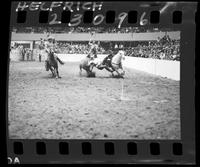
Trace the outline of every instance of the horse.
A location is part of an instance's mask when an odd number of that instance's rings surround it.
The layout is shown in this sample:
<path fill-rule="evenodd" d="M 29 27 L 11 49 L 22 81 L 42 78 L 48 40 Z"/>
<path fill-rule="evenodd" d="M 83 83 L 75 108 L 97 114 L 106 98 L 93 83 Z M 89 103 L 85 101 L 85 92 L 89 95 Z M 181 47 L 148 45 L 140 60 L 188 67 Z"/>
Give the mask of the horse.
<path fill-rule="evenodd" d="M 95 67 L 100 70 L 106 69 L 107 71 L 111 72 L 113 77 L 114 77 L 113 71 L 114 73 L 114 71 L 117 72 L 117 73 L 119 77 L 123 77 L 125 73 L 125 72 L 122 67 L 122 62 L 121 64 L 122 59 L 125 59 L 124 52 L 125 51 L 120 51 L 115 55 L 109 54 L 102 62 L 102 60 L 100 61 L 96 59 L 95 58 L 92 62 L 91 60 L 91 68 L 92 70 L 94 66 Z M 119 71 L 122 70 L 122 72 Z"/>
<path fill-rule="evenodd" d="M 111 63 L 113 70 L 117 72 L 119 74 L 117 75 L 123 78 L 124 74 L 125 76 L 125 71 L 123 69 L 122 64 L 122 60 L 126 59 L 125 58 L 125 52 L 122 50 L 121 50 L 115 55 L 114 55 L 111 61 Z"/>
<path fill-rule="evenodd" d="M 64 64 L 64 63 L 60 61 L 56 58 L 55 57 L 53 52 L 50 52 L 48 55 L 47 65 L 49 69 L 50 69 L 52 73 L 52 77 L 61 78 L 59 75 L 58 66 L 58 61 L 60 64 Z"/>
<path fill-rule="evenodd" d="M 80 72 L 79 73 L 81 76 L 82 74 L 82 69 L 83 69 L 87 72 L 87 76 L 90 77 L 94 76 L 95 75 L 92 71 L 93 68 L 92 65 L 89 64 L 90 61 L 93 60 L 93 59 L 94 58 L 89 55 L 87 55 L 85 59 L 82 59 L 79 65 Z"/>

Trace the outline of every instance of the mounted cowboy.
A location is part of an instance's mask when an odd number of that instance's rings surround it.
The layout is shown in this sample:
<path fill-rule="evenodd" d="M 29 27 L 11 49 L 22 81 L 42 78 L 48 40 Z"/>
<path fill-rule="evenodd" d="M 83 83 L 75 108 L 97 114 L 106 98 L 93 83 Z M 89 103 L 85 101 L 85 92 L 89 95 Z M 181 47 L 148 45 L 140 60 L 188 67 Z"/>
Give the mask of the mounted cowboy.
<path fill-rule="evenodd" d="M 59 52 L 58 51 L 58 50 L 55 39 L 53 36 L 48 36 L 48 38 L 46 42 L 44 44 L 45 51 L 49 54 L 53 54 L 55 59 L 56 59 L 60 62 L 59 63 L 63 65 L 65 63 L 63 62 L 59 59 L 55 53 Z M 48 55 L 47 58 L 45 61 L 45 66 L 47 72 L 49 69 L 49 64 Z"/>
<path fill-rule="evenodd" d="M 94 41 L 89 41 L 90 49 L 89 53 L 91 56 L 92 57 L 97 58 L 97 51 L 99 46 L 97 45 L 99 44 L 95 44 L 97 43 L 93 40 Z"/>
<path fill-rule="evenodd" d="M 91 59 L 90 60 L 88 63 L 88 66 L 90 66 L 90 65 L 95 63 L 96 64 L 95 62 L 98 61 L 97 52 L 97 51 L 99 47 L 99 43 L 97 43 L 93 40 L 94 41 L 89 41 L 90 49 L 89 53 L 87 57 Z"/>

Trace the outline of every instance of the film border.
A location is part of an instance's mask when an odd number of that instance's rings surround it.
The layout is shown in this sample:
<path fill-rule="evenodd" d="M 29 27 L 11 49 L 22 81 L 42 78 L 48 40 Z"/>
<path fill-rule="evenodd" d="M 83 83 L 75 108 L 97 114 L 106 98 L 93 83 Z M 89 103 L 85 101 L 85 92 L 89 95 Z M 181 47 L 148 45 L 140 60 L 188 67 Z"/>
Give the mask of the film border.
<path fill-rule="evenodd" d="M 21 163 L 84 163 L 88 162 L 95 163 L 150 163 L 157 164 L 163 163 L 174 164 L 178 163 L 182 164 L 186 163 L 193 164 L 195 163 L 195 143 L 194 145 L 195 131 L 194 124 L 195 120 L 194 97 L 194 89 L 195 81 L 194 74 L 195 52 L 195 24 L 194 20 L 195 12 L 191 13 L 181 8 L 177 10 L 183 10 L 182 24 L 175 25 L 171 23 L 166 26 L 173 26 L 181 30 L 181 81 L 180 85 L 181 103 L 181 140 L 110 140 L 19 140 L 7 139 L 7 145 L 8 155 L 12 160 L 12 164 L 17 156 Z M 60 155 L 58 152 L 59 142 L 67 142 L 69 145 L 69 155 Z M 172 152 L 172 147 L 173 143 L 182 143 L 183 155 L 180 156 L 171 154 Z M 42 155 L 36 155 L 36 142 L 44 142 L 46 145 L 46 154 Z M 92 147 L 92 155 L 83 155 L 81 142 L 87 142 L 91 143 Z M 138 152 L 136 155 L 131 155 L 131 156 L 127 154 L 127 143 L 132 142 L 136 143 Z M 105 155 L 104 144 L 107 142 L 114 142 L 114 147 L 115 153 L 112 155 Z M 22 155 L 15 154 L 13 148 L 14 142 L 22 142 L 23 144 L 24 150 Z M 150 143 L 160 143 L 160 155 L 151 155 L 150 150 Z M 11 10 L 11 28 L 13 24 L 13 18 L 15 18 L 13 15 L 13 10 Z M 162 20 L 160 26 L 164 26 L 167 21 Z M 169 13 L 166 15 L 169 16 Z"/>

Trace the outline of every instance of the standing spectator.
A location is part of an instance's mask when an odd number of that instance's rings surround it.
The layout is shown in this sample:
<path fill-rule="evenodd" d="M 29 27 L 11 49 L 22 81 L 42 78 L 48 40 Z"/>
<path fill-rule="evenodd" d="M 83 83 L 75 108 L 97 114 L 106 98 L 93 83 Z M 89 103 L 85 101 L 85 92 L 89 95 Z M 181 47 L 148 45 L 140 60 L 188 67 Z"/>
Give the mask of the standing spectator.
<path fill-rule="evenodd" d="M 143 56 L 143 53 L 142 48 L 139 48 L 139 51 L 138 56 L 141 57 Z"/>
<path fill-rule="evenodd" d="M 118 47 L 117 42 L 114 47 L 114 49 L 118 49 Z"/>
<path fill-rule="evenodd" d="M 177 52 L 178 51 L 174 50 L 172 55 L 172 59 L 175 60 L 177 60 Z"/>
<path fill-rule="evenodd" d="M 21 45 L 17 48 L 19 48 L 20 53 L 22 57 L 22 61 L 26 60 L 25 59 L 25 56 L 26 52 L 24 47 L 22 46 L 24 45 Z"/>
<path fill-rule="evenodd" d="M 41 54 L 40 51 L 38 57 L 39 55 L 39 62 L 41 62 Z"/>
<path fill-rule="evenodd" d="M 29 61 L 30 59 L 30 52 L 28 48 L 26 48 L 26 54 L 25 52 L 26 58 L 26 60 Z"/>
<path fill-rule="evenodd" d="M 161 59 L 165 59 L 165 53 L 162 49 L 162 51 L 160 51 L 159 58 Z"/>

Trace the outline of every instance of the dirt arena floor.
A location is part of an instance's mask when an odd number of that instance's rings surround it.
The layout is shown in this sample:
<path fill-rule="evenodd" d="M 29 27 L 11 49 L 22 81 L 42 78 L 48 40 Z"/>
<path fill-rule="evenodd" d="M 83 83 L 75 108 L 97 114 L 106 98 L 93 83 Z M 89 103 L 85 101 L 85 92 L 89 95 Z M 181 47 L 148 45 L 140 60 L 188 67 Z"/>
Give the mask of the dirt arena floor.
<path fill-rule="evenodd" d="M 9 137 L 13 139 L 180 139 L 180 113 L 179 90 L 179 82 L 130 69 L 126 69 L 126 75 L 124 79 L 111 78 L 107 71 L 100 71 L 95 69 L 96 74 L 96 78 L 87 78 L 85 73 L 79 77 L 79 72 L 78 63 L 67 63 L 59 68 L 61 79 L 51 78 L 51 73 L 44 70 L 44 62 L 10 62 L 9 90 L 9 107 L 8 119 L 9 129 Z M 124 84 L 124 90 L 123 99 L 120 98 L 122 90 L 122 84 Z"/>

